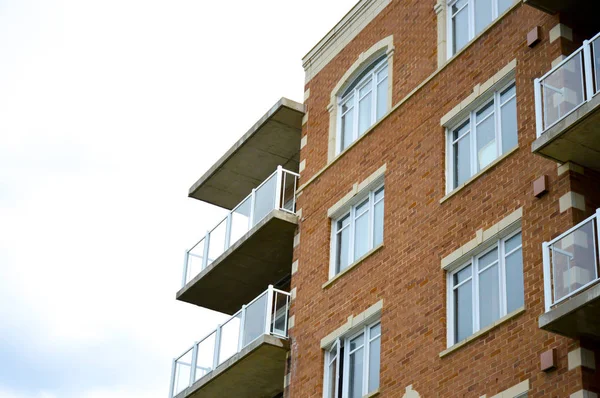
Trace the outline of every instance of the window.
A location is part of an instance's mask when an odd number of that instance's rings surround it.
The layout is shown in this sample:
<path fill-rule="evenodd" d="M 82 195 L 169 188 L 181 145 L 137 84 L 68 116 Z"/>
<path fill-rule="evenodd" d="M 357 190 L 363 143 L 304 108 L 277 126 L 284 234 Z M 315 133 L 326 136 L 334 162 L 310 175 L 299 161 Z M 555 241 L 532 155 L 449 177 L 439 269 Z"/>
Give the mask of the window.
<path fill-rule="evenodd" d="M 450 346 L 463 340 L 479 330 L 488 326 L 500 318 L 524 306 L 523 266 L 521 232 L 518 231 L 500 240 L 493 246 L 472 257 L 468 262 L 455 271 L 448 274 L 448 318 L 449 338 L 448 345 Z"/>
<path fill-rule="evenodd" d="M 450 36 L 450 47 L 449 52 L 450 56 L 455 54 L 500 15 L 510 8 L 515 0 L 452 0 L 448 2 L 448 9 Z"/>
<path fill-rule="evenodd" d="M 383 55 L 367 67 L 343 92 L 339 98 L 338 107 L 338 124 L 339 128 L 337 153 L 341 152 L 359 137 L 388 111 L 388 71 L 387 56 Z"/>
<path fill-rule="evenodd" d="M 369 192 L 367 196 L 361 200 L 342 216 L 333 221 L 333 234 L 332 238 L 333 248 L 333 258 L 330 276 L 331 277 L 339 273 L 360 258 L 370 250 L 383 242 L 384 193 L 384 187 L 382 186 Z"/>
<path fill-rule="evenodd" d="M 518 145 L 517 135 L 516 85 L 513 83 L 497 91 L 480 107 L 473 111 L 455 127 L 448 130 L 447 140 L 448 144 L 448 162 L 447 188 L 448 192 L 458 187 L 475 174 L 487 166 L 504 153 Z"/>
<path fill-rule="evenodd" d="M 379 387 L 381 326 L 380 321 L 366 326 L 358 332 L 348 337 L 336 340 L 332 347 L 325 353 L 324 398 L 360 398 L 369 393 L 376 391 Z"/>

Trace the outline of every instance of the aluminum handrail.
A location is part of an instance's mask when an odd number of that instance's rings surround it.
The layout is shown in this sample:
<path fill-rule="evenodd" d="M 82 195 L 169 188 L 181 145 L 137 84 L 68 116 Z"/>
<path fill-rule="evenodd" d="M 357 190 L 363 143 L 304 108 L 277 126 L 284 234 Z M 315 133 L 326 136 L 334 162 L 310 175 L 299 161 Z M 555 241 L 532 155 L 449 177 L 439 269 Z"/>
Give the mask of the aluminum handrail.
<path fill-rule="evenodd" d="M 230 357 L 220 360 L 220 349 L 223 342 L 221 332 L 223 327 L 241 315 L 239 328 L 237 336 L 237 341 L 227 341 L 226 344 L 230 344 L 228 348 L 235 348 L 234 355 L 264 335 L 272 335 L 287 339 L 288 324 L 287 320 L 289 313 L 291 294 L 275 288 L 270 284 L 268 289 L 259 295 L 249 303 L 245 305 L 237 312 L 216 328 L 199 340 L 173 360 L 169 397 L 172 398 L 179 393 L 196 382 L 196 369 L 202 369 L 207 373 L 215 369 Z M 244 342 L 246 327 L 252 319 L 246 318 L 246 310 L 259 300 L 266 297 L 265 307 L 261 314 L 265 319 L 262 332 L 255 337 L 250 341 Z M 198 347 L 214 335 L 215 339 L 212 349 L 212 365 L 210 368 L 198 366 Z M 277 299 L 279 295 L 285 297 L 284 316 L 285 316 L 284 335 L 275 330 L 274 320 L 275 322 L 274 314 L 277 310 Z M 185 365 L 189 367 L 189 380 L 186 387 L 179 389 L 175 391 L 176 383 L 179 373 Z M 180 360 L 191 353 L 192 357 L 191 362 L 186 361 L 182 362 Z"/>

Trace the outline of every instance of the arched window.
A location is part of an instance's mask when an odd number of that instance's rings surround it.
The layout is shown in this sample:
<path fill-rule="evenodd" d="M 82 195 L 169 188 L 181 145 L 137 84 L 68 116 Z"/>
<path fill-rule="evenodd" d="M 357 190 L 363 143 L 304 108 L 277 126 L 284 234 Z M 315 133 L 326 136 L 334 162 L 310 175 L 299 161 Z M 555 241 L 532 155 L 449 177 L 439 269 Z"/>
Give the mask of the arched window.
<path fill-rule="evenodd" d="M 387 56 L 383 55 L 367 66 L 342 92 L 338 99 L 338 144 L 337 153 L 341 152 L 359 137 L 388 111 L 388 69 Z"/>

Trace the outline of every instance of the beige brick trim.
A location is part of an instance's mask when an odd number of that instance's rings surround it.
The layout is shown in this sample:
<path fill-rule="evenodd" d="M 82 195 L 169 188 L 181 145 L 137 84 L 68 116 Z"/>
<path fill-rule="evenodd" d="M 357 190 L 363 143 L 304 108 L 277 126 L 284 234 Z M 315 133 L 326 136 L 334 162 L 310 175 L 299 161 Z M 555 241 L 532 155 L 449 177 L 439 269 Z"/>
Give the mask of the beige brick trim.
<path fill-rule="evenodd" d="M 349 43 L 392 1 L 390 0 L 362 0 L 353 7 L 351 11 L 342 18 L 327 35 L 320 40 L 318 44 L 303 57 L 303 65 L 305 72 L 305 82 L 307 83 L 331 61 Z"/>
<path fill-rule="evenodd" d="M 551 67 L 554 68 L 563 61 L 566 57 L 565 55 L 559 55 L 558 57 L 551 62 Z"/>
<path fill-rule="evenodd" d="M 301 219 L 302 217 L 303 211 L 302 209 L 299 209 L 296 211 L 296 215 L 299 216 L 297 217 Z"/>
<path fill-rule="evenodd" d="M 309 112 L 306 112 L 302 119 L 302 125 L 303 127 L 306 123 L 307 124 L 309 116 Z"/>
<path fill-rule="evenodd" d="M 530 384 L 528 379 L 500 393 L 495 395 L 490 398 L 514 398 L 521 394 L 528 392 L 530 388 Z"/>
<path fill-rule="evenodd" d="M 514 78 L 517 64 L 517 59 L 514 59 L 489 79 L 482 84 L 478 84 L 473 88 L 473 92 L 459 104 L 441 118 L 440 122 L 441 126 L 447 126 L 454 123 L 458 117 L 464 115 L 464 111 L 465 111 L 477 105 L 477 100 L 487 95 L 497 87 L 508 83 L 510 79 Z"/>
<path fill-rule="evenodd" d="M 471 240 L 464 245 L 447 256 L 441 259 L 441 269 L 449 271 L 462 264 L 465 260 L 469 258 L 477 251 L 480 246 L 485 245 L 499 239 L 502 235 L 507 234 L 517 229 L 521 226 L 521 221 L 523 213 L 522 207 L 513 212 L 503 219 L 486 230 L 480 229 L 476 231 L 475 238 Z"/>
<path fill-rule="evenodd" d="M 300 233 L 298 233 L 298 234 L 294 236 L 293 246 L 294 248 L 298 246 L 300 243 Z"/>
<path fill-rule="evenodd" d="M 310 88 L 308 88 L 304 93 L 304 103 L 310 96 Z"/>
<path fill-rule="evenodd" d="M 289 317 L 288 324 L 288 330 L 293 328 L 295 325 L 295 315 L 293 315 Z"/>
<path fill-rule="evenodd" d="M 445 64 L 447 60 L 447 51 L 448 47 L 447 38 L 447 0 L 439 0 L 434 7 L 437 17 L 437 47 L 438 69 Z"/>
<path fill-rule="evenodd" d="M 348 193 L 332 206 L 328 210 L 326 215 L 330 218 L 334 218 L 340 212 L 344 210 L 353 203 L 353 199 L 369 190 L 374 184 L 382 182 L 384 176 L 387 168 L 387 164 L 385 164 L 378 169 L 363 181 L 354 183 L 352 189 Z"/>
<path fill-rule="evenodd" d="M 593 351 L 580 347 L 568 353 L 568 369 L 572 370 L 578 367 L 584 367 L 592 370 L 596 370 L 595 355 Z"/>
<path fill-rule="evenodd" d="M 293 262 L 291 267 L 291 271 L 292 275 L 296 273 L 297 273 L 298 269 L 298 260 L 297 260 Z"/>
<path fill-rule="evenodd" d="M 570 162 L 567 162 L 563 164 L 557 164 L 557 173 L 559 176 L 569 171 L 572 171 L 579 174 L 584 175 L 585 173 L 584 168 L 574 163 Z"/>
<path fill-rule="evenodd" d="M 383 298 L 363 312 L 355 316 L 349 316 L 347 322 L 343 325 L 325 337 L 321 341 L 321 348 L 325 349 L 335 342 L 336 339 L 346 335 L 358 327 L 364 326 L 365 324 L 375 320 L 379 317 L 383 308 Z"/>
<path fill-rule="evenodd" d="M 586 210 L 585 201 L 585 197 L 578 193 L 570 191 L 568 192 L 559 199 L 559 209 L 561 213 L 566 211 L 571 208 L 575 208 L 584 211 Z"/>
<path fill-rule="evenodd" d="M 283 385 L 284 389 L 288 387 L 289 387 L 291 379 L 291 373 L 289 373 L 284 376 L 284 381 Z"/>
<path fill-rule="evenodd" d="M 291 301 L 292 301 L 296 299 L 297 291 L 297 287 L 295 287 L 290 291 L 290 295 Z"/>
<path fill-rule="evenodd" d="M 392 93 L 393 71 L 393 55 L 394 51 L 393 36 L 388 36 L 375 43 L 371 48 L 360 54 L 358 58 L 339 80 L 330 94 L 330 102 L 327 108 L 330 115 L 329 131 L 328 150 L 328 162 L 330 162 L 336 157 L 337 139 L 337 110 L 338 96 L 345 86 L 367 66 L 383 54 L 387 54 L 388 62 L 388 109 L 392 109 Z"/>
<path fill-rule="evenodd" d="M 301 161 L 299 165 L 299 173 L 302 173 L 304 170 L 306 166 L 306 159 L 305 159 Z"/>
<path fill-rule="evenodd" d="M 306 134 L 305 136 L 301 138 L 300 147 L 300 149 L 303 149 L 307 144 L 308 137 Z"/>
<path fill-rule="evenodd" d="M 577 392 L 570 395 L 570 398 L 598 398 L 598 395 L 595 393 L 585 390 L 581 390 Z"/>
<path fill-rule="evenodd" d="M 557 40 L 562 37 L 570 41 L 573 41 L 573 33 L 571 28 L 561 23 L 560 23 L 556 25 L 549 31 L 549 39 L 551 43 Z"/>

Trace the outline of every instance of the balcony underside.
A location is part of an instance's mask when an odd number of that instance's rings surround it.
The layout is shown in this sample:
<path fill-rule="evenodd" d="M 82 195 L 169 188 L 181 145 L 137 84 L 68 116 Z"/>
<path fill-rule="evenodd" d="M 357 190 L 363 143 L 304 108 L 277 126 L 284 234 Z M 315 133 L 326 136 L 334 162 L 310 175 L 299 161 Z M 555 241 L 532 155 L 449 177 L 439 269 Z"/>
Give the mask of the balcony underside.
<path fill-rule="evenodd" d="M 524 0 L 524 3 L 548 13 L 552 14 L 559 13 L 569 12 L 575 10 L 577 6 L 584 5 L 585 1 L 589 0 Z"/>
<path fill-rule="evenodd" d="M 282 98 L 231 148 L 189 189 L 189 196 L 227 209 L 232 209 L 273 172 L 279 165 L 288 170 L 297 172 L 299 164 L 300 138 L 304 111 L 304 105 Z"/>
<path fill-rule="evenodd" d="M 180 394 L 175 398 L 222 398 L 226 397 L 247 398 L 271 398 L 283 391 L 283 383 L 285 367 L 286 354 L 289 349 L 288 341 L 268 335 L 263 335 L 241 351 L 210 372 Z"/>
<path fill-rule="evenodd" d="M 570 161 L 585 167 L 600 171 L 600 95 L 596 95 L 591 101 L 585 103 L 578 109 L 549 129 L 532 143 L 532 152 L 561 163 Z"/>
<path fill-rule="evenodd" d="M 600 341 L 600 283 L 591 288 L 556 306 L 556 308 L 540 316 L 539 321 L 539 327 L 545 330 L 575 339 L 587 339 Z"/>
<path fill-rule="evenodd" d="M 280 210 L 274 210 L 234 244 L 224 253 L 202 271 L 177 293 L 176 299 L 228 314 L 232 314 L 239 310 L 243 304 L 247 303 L 264 291 L 269 284 L 274 284 L 290 274 L 291 269 L 293 246 L 293 238 L 297 224 L 297 216 Z"/>

